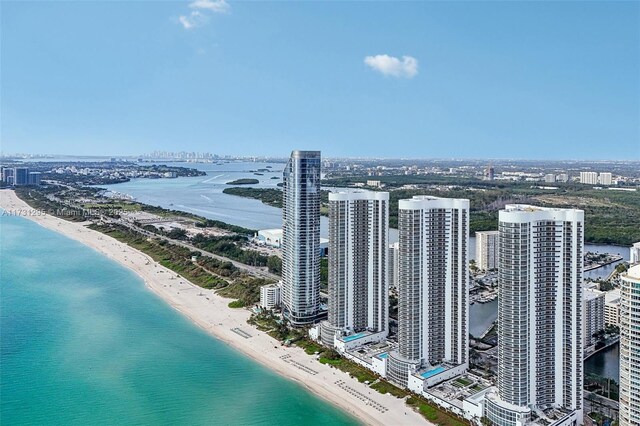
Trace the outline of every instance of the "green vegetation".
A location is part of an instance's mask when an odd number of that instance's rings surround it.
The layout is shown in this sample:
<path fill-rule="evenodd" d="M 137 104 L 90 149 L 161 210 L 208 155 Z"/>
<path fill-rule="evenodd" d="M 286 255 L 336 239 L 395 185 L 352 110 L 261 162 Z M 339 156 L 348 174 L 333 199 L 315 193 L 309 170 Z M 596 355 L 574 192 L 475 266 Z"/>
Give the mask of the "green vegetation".
<path fill-rule="evenodd" d="M 101 209 L 115 210 L 130 211 L 139 211 L 142 209 L 139 203 L 124 201 L 108 202 L 100 203 L 96 202 L 92 203 L 86 203 L 82 205 L 83 208 L 88 209 L 96 210 Z"/>
<path fill-rule="evenodd" d="M 61 191 L 65 188 L 59 186 L 51 185 L 52 186 L 38 188 L 28 187 L 16 187 L 15 192 L 17 196 L 28 204 L 34 209 L 42 212 L 56 216 L 69 221 L 74 221 L 81 222 L 86 220 L 89 216 L 88 212 L 84 209 L 68 205 L 66 203 L 48 198 L 57 192 Z M 79 190 L 73 192 L 73 196 L 87 195 L 91 191 Z"/>
<path fill-rule="evenodd" d="M 378 380 L 370 386 L 377 391 L 382 394 L 386 394 L 388 393 L 398 398 L 403 398 L 409 395 L 409 391 L 400 388 L 395 386 L 388 382 L 383 380 Z"/>
<path fill-rule="evenodd" d="M 621 274 L 625 272 L 629 269 L 630 265 L 628 262 L 622 262 L 616 266 L 615 270 L 617 274 Z"/>
<path fill-rule="evenodd" d="M 247 242 L 247 238 L 239 235 L 227 236 L 206 236 L 202 234 L 197 234 L 189 240 L 192 244 L 200 249 L 252 266 L 267 266 L 268 257 L 255 250 L 245 250 L 241 247 Z"/>
<path fill-rule="evenodd" d="M 469 424 L 466 420 L 461 419 L 433 405 L 424 398 L 411 395 L 406 401 L 407 404 L 415 409 L 429 421 L 441 426 L 465 426 Z"/>
<path fill-rule="evenodd" d="M 260 298 L 260 287 L 272 282 L 264 279 L 256 278 L 246 275 L 236 279 L 233 282 L 217 291 L 218 294 L 224 297 L 237 299 L 243 302 L 245 306 L 249 306 L 257 304 Z"/>
<path fill-rule="evenodd" d="M 251 198 L 261 200 L 265 204 L 275 207 L 282 208 L 282 191 L 278 189 L 268 188 L 241 188 L 235 187 L 233 188 L 224 188 L 223 193 L 247 198 Z"/>
<path fill-rule="evenodd" d="M 396 229 L 398 200 L 418 195 L 429 195 L 453 198 L 465 198 L 470 200 L 470 232 L 497 229 L 498 212 L 506 203 L 526 203 L 550 207 L 575 208 L 585 210 L 585 239 L 588 243 L 629 245 L 640 239 L 640 229 L 637 225 L 640 221 L 640 191 L 616 191 L 605 189 L 597 190 L 588 186 L 571 183 L 558 183 L 554 184 L 558 189 L 552 190 L 540 189 L 537 184 L 528 182 L 486 181 L 477 179 L 435 175 L 400 175 L 375 177 L 387 186 L 383 190 L 390 190 L 390 226 Z M 365 176 L 334 178 L 323 182 L 326 186 L 351 186 L 356 183 L 363 183 L 369 178 Z M 420 188 L 405 189 L 403 185 L 414 185 Z"/>
<path fill-rule="evenodd" d="M 608 281 L 601 281 L 599 284 L 599 290 L 602 291 L 609 291 L 614 289 L 614 286 L 612 282 Z"/>
<path fill-rule="evenodd" d="M 259 180 L 258 179 L 246 178 L 241 178 L 243 179 L 239 179 L 225 183 L 228 185 L 243 185 L 258 184 Z"/>
<path fill-rule="evenodd" d="M 280 189 L 268 188 L 242 188 L 235 187 L 231 188 L 225 188 L 222 193 L 248 198 L 257 199 L 268 205 L 279 208 L 282 208 L 282 192 Z M 325 215 L 329 214 L 325 206 L 328 202 L 328 197 L 329 191 L 321 190 L 321 214 Z M 280 182 L 277 186 L 281 186 Z"/>
<path fill-rule="evenodd" d="M 247 322 L 256 326 L 260 330 L 267 332 L 273 338 L 280 342 L 286 342 L 284 341 L 294 342 L 302 338 L 306 335 L 306 330 L 300 329 L 288 328 L 285 322 L 279 318 L 271 311 L 263 311 L 263 312 L 251 315 Z"/>
<path fill-rule="evenodd" d="M 455 382 L 459 384 L 464 387 L 465 387 L 473 383 L 473 382 L 465 378 L 461 378 L 463 377 L 459 378 L 455 381 Z"/>
<path fill-rule="evenodd" d="M 269 272 L 273 273 L 274 274 L 281 275 L 282 271 L 282 259 L 276 255 L 272 255 L 267 258 L 267 265 Z"/>
<path fill-rule="evenodd" d="M 94 224 L 89 226 L 90 229 L 96 230 L 112 237 L 150 256 L 153 260 L 158 262 L 162 265 L 183 276 L 188 280 L 201 287 L 209 289 L 222 287 L 226 287 L 228 283 L 226 280 L 213 274 L 195 262 L 191 262 L 191 251 L 187 248 L 168 243 L 164 240 L 152 239 L 148 239 L 140 234 L 120 225 L 98 225 Z"/>
<path fill-rule="evenodd" d="M 613 400 L 618 401 L 619 399 L 619 386 L 618 382 L 612 379 L 607 378 L 593 374 L 585 374 L 584 383 L 584 389 Z"/>
<path fill-rule="evenodd" d="M 309 355 L 313 355 L 322 351 L 327 350 L 323 346 L 309 339 L 305 338 L 296 342 L 297 346 L 302 348 Z"/>
<path fill-rule="evenodd" d="M 233 308 L 241 308 L 247 305 L 241 300 L 236 300 L 231 302 L 228 305 L 228 307 Z"/>
<path fill-rule="evenodd" d="M 148 238 L 130 229 L 120 225 L 108 224 L 98 225 L 94 224 L 89 227 L 119 240 L 148 255 L 154 260 L 198 286 L 209 289 L 215 289 L 220 296 L 236 299 L 236 307 L 253 305 L 259 301 L 259 287 L 270 282 L 263 279 L 255 278 L 243 273 L 230 262 L 203 256 L 184 247 L 169 243 L 164 240 L 153 238 Z M 192 261 L 192 256 L 196 256 L 196 262 Z"/>
<path fill-rule="evenodd" d="M 228 224 L 222 221 L 207 219 L 202 222 L 198 222 L 195 224 L 197 227 L 208 228 L 215 228 L 225 230 L 236 233 L 240 234 L 249 235 L 254 235 L 257 231 L 239 226 Z"/>

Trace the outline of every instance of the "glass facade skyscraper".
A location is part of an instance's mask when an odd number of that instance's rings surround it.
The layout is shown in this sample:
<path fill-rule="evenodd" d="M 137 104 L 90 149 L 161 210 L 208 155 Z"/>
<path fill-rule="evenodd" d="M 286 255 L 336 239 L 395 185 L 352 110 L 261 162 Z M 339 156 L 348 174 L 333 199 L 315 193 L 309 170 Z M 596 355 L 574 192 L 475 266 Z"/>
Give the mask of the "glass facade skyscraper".
<path fill-rule="evenodd" d="M 320 151 L 293 151 L 285 168 L 283 176 L 283 191 L 282 284 L 282 299 L 285 318 L 294 326 L 301 326 L 315 322 L 318 316 L 320 300 L 320 180 L 321 157 Z"/>

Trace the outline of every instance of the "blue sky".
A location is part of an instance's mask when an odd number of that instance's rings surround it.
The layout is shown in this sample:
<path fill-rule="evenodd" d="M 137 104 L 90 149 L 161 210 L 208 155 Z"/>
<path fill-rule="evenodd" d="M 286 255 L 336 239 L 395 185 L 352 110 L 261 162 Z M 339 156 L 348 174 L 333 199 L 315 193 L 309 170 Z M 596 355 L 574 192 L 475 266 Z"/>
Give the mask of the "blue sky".
<path fill-rule="evenodd" d="M 1 2 L 1 140 L 3 152 L 115 155 L 138 154 L 154 150 L 197 151 L 243 155 L 287 155 L 291 149 L 321 149 L 327 156 L 577 159 L 640 159 L 640 2 L 237 2 L 218 0 L 198 0 L 189 2 L 113 1 Z"/>

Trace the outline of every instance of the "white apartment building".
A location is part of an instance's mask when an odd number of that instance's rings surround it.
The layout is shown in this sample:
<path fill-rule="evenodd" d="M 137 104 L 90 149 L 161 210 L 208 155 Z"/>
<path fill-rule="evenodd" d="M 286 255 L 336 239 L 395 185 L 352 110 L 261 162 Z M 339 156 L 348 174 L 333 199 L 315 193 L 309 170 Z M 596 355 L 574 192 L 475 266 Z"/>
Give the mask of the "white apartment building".
<path fill-rule="evenodd" d="M 553 173 L 548 173 L 550 174 L 545 174 L 545 175 L 544 179 L 545 183 L 555 183 L 556 181 L 556 175 Z"/>
<path fill-rule="evenodd" d="M 273 309 L 281 305 L 281 282 L 276 284 L 270 284 L 260 287 L 260 307 L 269 310 Z"/>
<path fill-rule="evenodd" d="M 630 249 L 630 264 L 632 265 L 638 263 L 640 263 L 640 242 L 635 242 Z"/>
<path fill-rule="evenodd" d="M 583 397 L 582 294 L 584 242 L 584 212 L 580 210 L 535 207 L 526 205 L 508 205 L 499 214 L 498 337 L 499 335 L 497 391 L 488 393 L 485 402 L 485 415 L 495 424 L 503 426 L 518 426 L 537 423 L 535 418 L 549 418 L 552 413 L 560 411 L 567 418 L 561 424 L 582 424 Z"/>
<path fill-rule="evenodd" d="M 621 293 L 620 288 L 605 292 L 605 303 L 604 314 L 605 326 L 620 326 L 620 313 Z"/>
<path fill-rule="evenodd" d="M 605 293 L 594 289 L 583 289 L 583 348 L 588 348 L 596 344 L 597 340 L 593 336 L 596 332 L 603 330 L 605 326 L 604 318 L 605 314 Z"/>
<path fill-rule="evenodd" d="M 583 184 L 589 184 L 596 185 L 599 183 L 598 180 L 598 173 L 596 172 L 580 172 L 580 182 Z"/>
<path fill-rule="evenodd" d="M 482 270 L 489 270 L 497 268 L 499 231 L 480 231 L 476 233 L 476 266 Z"/>
<path fill-rule="evenodd" d="M 293 151 L 283 173 L 283 187 L 282 284 L 283 315 L 293 326 L 301 326 L 315 322 L 319 313 L 320 297 L 320 172 L 321 157 L 320 151 Z"/>
<path fill-rule="evenodd" d="M 640 424 L 640 295 L 640 264 L 630 268 L 626 273 L 621 276 L 621 310 L 620 333 L 620 389 L 619 402 L 620 406 L 619 419 L 620 426 L 636 426 Z"/>
<path fill-rule="evenodd" d="M 388 283 L 389 285 L 389 289 L 397 289 L 398 283 L 398 272 L 399 270 L 398 265 L 399 247 L 399 243 L 397 242 L 389 245 L 389 253 L 388 257 L 389 265 L 389 279 Z"/>
<path fill-rule="evenodd" d="M 601 172 L 599 175 L 599 183 L 602 185 L 612 185 L 612 174 L 608 172 Z"/>
<path fill-rule="evenodd" d="M 468 367 L 468 294 L 469 274 L 468 270 L 469 214 L 469 200 L 440 198 L 428 196 L 417 196 L 411 199 L 399 200 L 398 228 L 399 234 L 399 276 L 398 285 L 399 303 L 398 326 L 398 350 L 390 352 L 388 359 L 387 377 L 406 388 L 414 376 L 423 384 L 436 373 L 446 370 L 442 364 L 462 366 L 461 373 Z"/>
<path fill-rule="evenodd" d="M 351 335 L 364 331 L 379 333 L 379 338 L 384 339 L 388 332 L 388 287 L 389 207 L 389 192 L 360 191 L 329 193 L 328 314 L 328 320 L 322 322 L 320 334 L 323 344 L 334 347 L 334 338 Z"/>

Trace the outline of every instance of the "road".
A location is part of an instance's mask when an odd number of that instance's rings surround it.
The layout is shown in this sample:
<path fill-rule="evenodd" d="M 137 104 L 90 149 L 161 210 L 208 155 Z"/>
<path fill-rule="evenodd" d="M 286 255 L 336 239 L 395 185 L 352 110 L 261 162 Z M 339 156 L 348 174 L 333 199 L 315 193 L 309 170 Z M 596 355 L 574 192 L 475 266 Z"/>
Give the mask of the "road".
<path fill-rule="evenodd" d="M 213 258 L 221 261 L 230 262 L 238 269 L 256 277 L 262 278 L 273 281 L 279 281 L 281 277 L 267 271 L 262 267 L 252 266 L 206 251 L 180 240 L 171 239 L 171 238 L 150 232 L 134 225 L 124 220 L 106 217 L 102 217 L 103 221 L 124 226 L 137 232 L 152 238 L 158 238 L 179 246 L 186 248 L 192 251 L 197 251 L 201 253 L 205 256 Z"/>
<path fill-rule="evenodd" d="M 584 403 L 585 413 L 596 412 L 600 413 L 604 415 L 613 419 L 618 419 L 619 408 L 619 404 L 618 402 L 593 393 L 585 390 L 584 393 Z"/>

